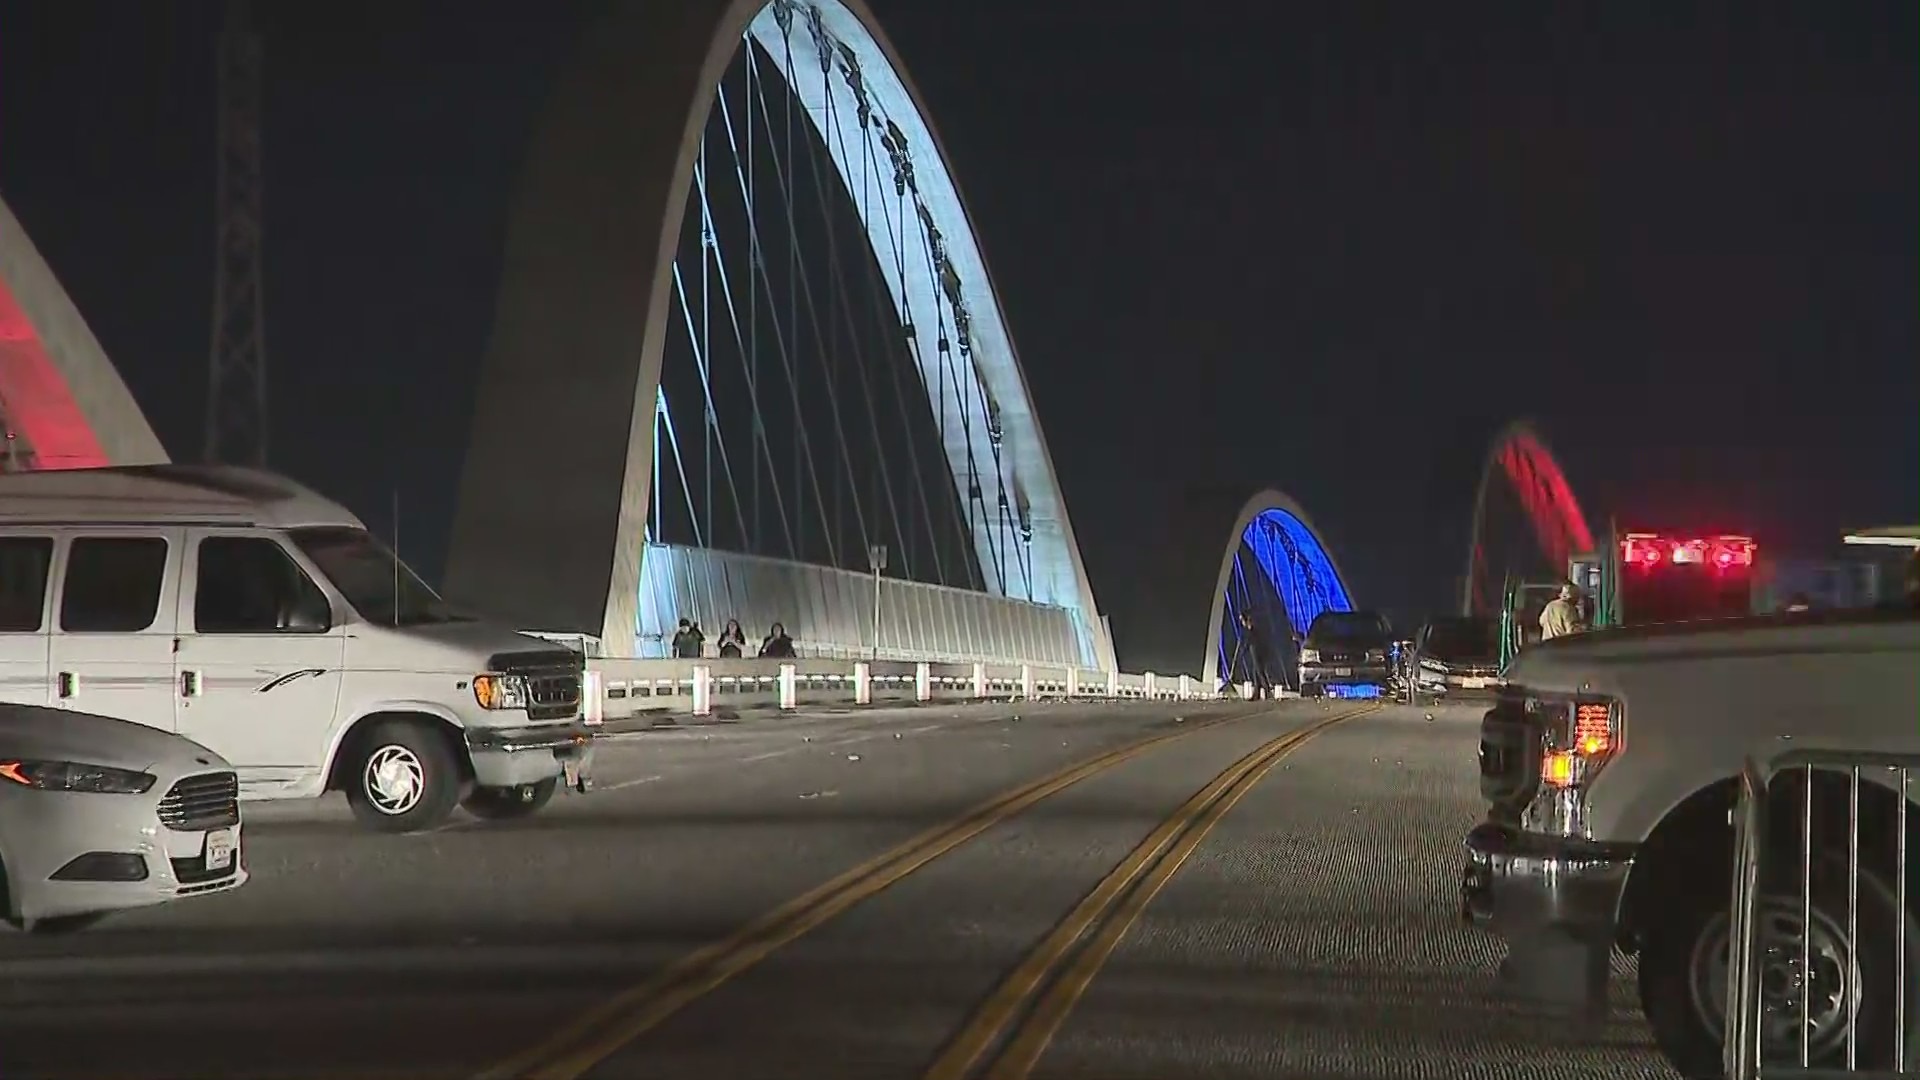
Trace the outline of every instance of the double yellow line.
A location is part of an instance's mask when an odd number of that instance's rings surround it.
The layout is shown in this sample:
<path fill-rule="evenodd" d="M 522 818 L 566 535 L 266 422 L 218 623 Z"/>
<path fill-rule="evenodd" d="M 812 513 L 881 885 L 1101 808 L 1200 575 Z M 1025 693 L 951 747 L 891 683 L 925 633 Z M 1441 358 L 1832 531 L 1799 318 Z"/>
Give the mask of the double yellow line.
<path fill-rule="evenodd" d="M 1332 725 L 1378 709 L 1370 706 L 1331 717 L 1270 741 L 1230 766 L 1174 812 L 1080 902 L 987 998 L 924 1074 L 924 1080 L 962 1080 L 977 1074 L 985 1080 L 1025 1080 L 1090 983 L 1142 912 L 1231 808 L 1289 753 Z"/>
<path fill-rule="evenodd" d="M 1117 748 L 1014 789 L 978 807 L 950 825 L 931 830 L 835 878 L 763 916 L 720 941 L 695 951 L 646 982 L 619 994 L 576 1019 L 544 1042 L 478 1075 L 474 1080 L 575 1080 L 694 1001 L 759 963 L 767 956 L 862 901 L 877 894 L 950 851 L 1051 796 L 1166 743 L 1212 727 L 1249 718 L 1258 713 L 1242 713 L 1190 725 Z"/>

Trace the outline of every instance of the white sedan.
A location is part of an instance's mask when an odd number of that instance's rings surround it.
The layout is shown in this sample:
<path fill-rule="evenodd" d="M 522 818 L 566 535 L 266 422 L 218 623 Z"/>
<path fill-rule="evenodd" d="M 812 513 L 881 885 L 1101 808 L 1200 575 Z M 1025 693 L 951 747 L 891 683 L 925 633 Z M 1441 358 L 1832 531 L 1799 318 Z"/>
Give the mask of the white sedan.
<path fill-rule="evenodd" d="M 210 750 L 172 733 L 110 718 L 36 706 L 0 704 L 0 917 L 31 932 L 58 932 L 85 928 L 108 913 L 236 888 L 248 879 L 241 851 L 237 776 L 230 765 Z"/>

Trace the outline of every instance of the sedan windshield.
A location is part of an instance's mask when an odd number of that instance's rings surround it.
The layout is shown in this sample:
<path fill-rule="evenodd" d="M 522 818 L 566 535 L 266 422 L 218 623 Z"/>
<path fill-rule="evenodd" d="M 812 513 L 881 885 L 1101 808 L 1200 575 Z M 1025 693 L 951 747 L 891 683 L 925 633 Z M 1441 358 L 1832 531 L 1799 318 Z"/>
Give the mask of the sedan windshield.
<path fill-rule="evenodd" d="M 1315 642 L 1383 643 L 1389 638 L 1390 632 L 1385 620 L 1378 614 L 1370 612 L 1334 612 L 1328 611 L 1314 619 L 1308 638 Z"/>
<path fill-rule="evenodd" d="M 1474 618 L 1436 620 L 1429 624 L 1421 651 L 1423 655 L 1436 660 L 1463 663 L 1483 662 L 1491 663 L 1498 659 L 1497 628 L 1493 620 Z"/>
<path fill-rule="evenodd" d="M 371 623 L 404 626 L 455 621 L 461 618 L 385 545 L 362 529 L 330 527 L 292 530 L 292 540 L 324 574 L 362 618 Z"/>

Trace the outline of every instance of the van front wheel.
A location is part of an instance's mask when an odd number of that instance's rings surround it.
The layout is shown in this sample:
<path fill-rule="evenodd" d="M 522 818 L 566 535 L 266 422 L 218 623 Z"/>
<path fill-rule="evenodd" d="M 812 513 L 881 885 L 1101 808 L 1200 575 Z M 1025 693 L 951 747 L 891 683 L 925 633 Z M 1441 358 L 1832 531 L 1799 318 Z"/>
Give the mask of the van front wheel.
<path fill-rule="evenodd" d="M 463 780 L 457 760 L 441 734 L 421 724 L 394 722 L 377 725 L 360 741 L 354 764 L 344 786 L 352 812 L 361 824 L 382 832 L 405 833 L 432 828 L 446 821 L 458 801 Z"/>

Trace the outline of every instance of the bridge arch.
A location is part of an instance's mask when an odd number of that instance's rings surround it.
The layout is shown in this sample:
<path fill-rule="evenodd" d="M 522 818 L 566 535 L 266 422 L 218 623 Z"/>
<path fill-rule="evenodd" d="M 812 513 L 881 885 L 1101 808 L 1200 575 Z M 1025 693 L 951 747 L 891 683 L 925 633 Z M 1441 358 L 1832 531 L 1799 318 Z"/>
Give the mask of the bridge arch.
<path fill-rule="evenodd" d="M 447 569 L 449 593 L 535 625 L 597 633 L 613 654 L 632 654 L 648 506 L 655 470 L 651 428 L 660 391 L 676 246 L 716 85 L 743 42 L 762 45 L 829 148 L 844 183 L 859 166 L 844 147 L 880 145 L 905 208 L 899 215 L 864 222 L 872 239 L 897 230 L 911 234 L 938 272 L 923 279 L 881 261 L 897 309 L 916 315 L 907 326 L 925 382 L 957 351 L 958 390 L 928 401 L 938 413 L 977 400 L 988 422 L 943 426 L 943 447 L 957 490 L 967 497 L 980 561 L 1006 564 L 1000 594 L 1068 610 L 1083 663 L 1109 668 L 1113 658 L 1016 353 L 948 159 L 898 56 L 861 0 L 630 0 L 616 5 L 589 34 L 553 92 L 530 149 L 511 217 L 495 329 L 482 365 Z M 987 516 L 1018 517 L 1019 559 L 988 551 Z"/>
<path fill-rule="evenodd" d="M 1206 651 L 1200 668 L 1214 683 L 1229 676 L 1238 614 L 1253 605 L 1256 622 L 1270 627 L 1271 647 L 1284 649 L 1272 617 L 1276 605 L 1292 629 L 1303 634 L 1317 616 L 1326 610 L 1347 611 L 1354 607 L 1351 591 L 1333 556 L 1301 505 L 1279 490 L 1267 489 L 1247 499 L 1234 519 L 1214 577 Z"/>
<path fill-rule="evenodd" d="M 1502 587 L 1489 563 L 1489 503 L 1500 485 L 1516 498 L 1540 555 L 1563 576 L 1570 557 L 1594 549 L 1592 530 L 1564 472 L 1539 431 L 1527 420 L 1510 423 L 1495 436 L 1483 463 L 1476 492 L 1461 604 L 1463 615 L 1490 614 L 1502 603 L 1495 591 Z"/>
<path fill-rule="evenodd" d="M 6 423 L 7 444 L 0 447 L 0 469 L 54 469 L 165 463 L 169 458 L 139 406 L 79 312 L 9 207 L 0 201 L 0 415 Z"/>

